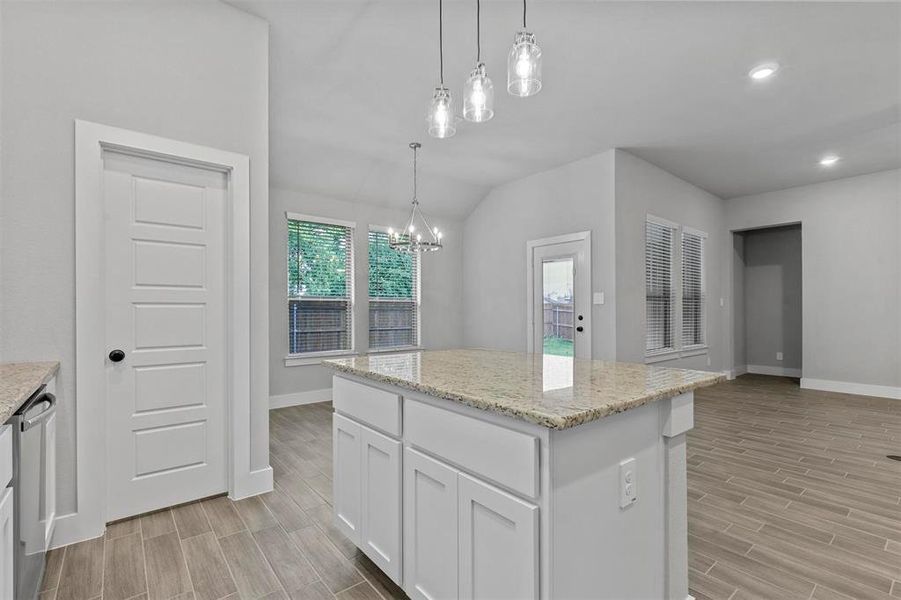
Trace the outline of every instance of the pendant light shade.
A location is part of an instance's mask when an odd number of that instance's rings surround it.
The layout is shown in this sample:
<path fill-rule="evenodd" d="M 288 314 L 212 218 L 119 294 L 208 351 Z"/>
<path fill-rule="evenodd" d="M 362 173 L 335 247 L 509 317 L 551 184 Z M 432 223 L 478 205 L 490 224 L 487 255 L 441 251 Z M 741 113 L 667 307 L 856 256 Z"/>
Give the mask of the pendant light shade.
<path fill-rule="evenodd" d="M 429 135 L 436 138 L 447 138 L 453 136 L 456 132 L 456 128 L 453 99 L 449 90 L 442 85 L 436 88 L 429 106 L 427 118 Z"/>
<path fill-rule="evenodd" d="M 527 30 L 526 21 L 526 0 L 523 0 L 523 20 L 522 29 L 517 32 L 514 37 L 514 43 L 508 56 L 507 75 L 507 89 L 510 94 L 519 97 L 527 97 L 537 94 L 542 88 L 542 51 L 535 38 L 534 34 Z"/>
<path fill-rule="evenodd" d="M 442 248 L 442 239 L 443 235 L 437 227 L 432 227 L 430 223 L 421 209 L 417 195 L 417 151 L 422 145 L 418 142 L 411 142 L 409 146 L 413 152 L 413 191 L 411 212 L 403 228 L 399 231 L 388 229 L 389 241 L 389 246 L 397 251 L 411 254 L 436 251 Z"/>
<path fill-rule="evenodd" d="M 444 85 L 443 70 L 443 0 L 439 0 L 439 78 L 440 84 L 436 87 L 428 108 L 427 116 L 428 132 L 430 136 L 438 138 L 450 138 L 456 133 L 456 126 L 453 99 L 451 93 Z"/>
<path fill-rule="evenodd" d="M 476 122 L 484 122 L 490 120 L 494 115 L 494 97 L 493 84 L 487 75 L 485 63 L 481 61 L 480 22 L 480 0 L 476 0 L 476 38 L 477 44 L 476 65 L 466 82 L 464 88 L 463 103 L 463 116 L 467 121 Z"/>

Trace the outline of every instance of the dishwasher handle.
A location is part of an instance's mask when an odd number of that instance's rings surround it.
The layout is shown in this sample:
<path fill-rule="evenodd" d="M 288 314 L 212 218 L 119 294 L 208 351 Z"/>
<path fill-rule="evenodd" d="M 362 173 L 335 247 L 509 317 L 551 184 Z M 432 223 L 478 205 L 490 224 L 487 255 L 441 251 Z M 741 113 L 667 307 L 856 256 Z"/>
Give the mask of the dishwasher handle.
<path fill-rule="evenodd" d="M 47 392 L 37 398 L 30 404 L 29 409 L 42 403 L 46 404 L 46 408 L 36 416 L 28 419 L 23 419 L 21 423 L 21 430 L 24 432 L 29 430 L 39 424 L 51 415 L 54 411 L 57 400 L 54 394 Z"/>

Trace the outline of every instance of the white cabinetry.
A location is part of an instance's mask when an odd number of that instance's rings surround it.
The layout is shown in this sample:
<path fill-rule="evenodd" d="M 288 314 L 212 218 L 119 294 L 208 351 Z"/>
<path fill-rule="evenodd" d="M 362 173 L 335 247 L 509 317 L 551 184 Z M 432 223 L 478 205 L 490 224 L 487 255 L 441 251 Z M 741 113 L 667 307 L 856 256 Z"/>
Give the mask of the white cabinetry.
<path fill-rule="evenodd" d="M 14 515 L 14 497 L 12 488 L 7 488 L 12 476 L 12 431 L 9 425 L 0 425 L 0 598 L 14 598 L 14 556 L 15 552 L 13 519 Z"/>
<path fill-rule="evenodd" d="M 333 446 L 334 464 L 333 487 L 334 522 L 337 527 L 362 550 L 393 580 L 401 584 L 401 443 L 343 416 L 336 414 L 333 420 Z"/>
<path fill-rule="evenodd" d="M 452 599 L 458 597 L 458 553 L 457 526 L 458 522 L 457 471 L 407 446 L 404 451 L 404 589 L 413 600 Z"/>

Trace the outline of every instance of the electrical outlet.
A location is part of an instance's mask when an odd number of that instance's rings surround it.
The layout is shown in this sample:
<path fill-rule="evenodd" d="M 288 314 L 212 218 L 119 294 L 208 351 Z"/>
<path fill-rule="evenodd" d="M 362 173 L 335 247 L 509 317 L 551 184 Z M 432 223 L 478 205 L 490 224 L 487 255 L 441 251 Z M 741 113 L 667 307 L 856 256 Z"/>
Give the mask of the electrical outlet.
<path fill-rule="evenodd" d="M 635 458 L 630 458 L 621 462 L 619 466 L 620 480 L 620 507 L 625 508 L 633 504 L 637 501 L 637 475 Z"/>
<path fill-rule="evenodd" d="M 783 359 L 783 352 L 777 352 L 776 355 L 776 360 L 778 361 L 782 361 Z"/>

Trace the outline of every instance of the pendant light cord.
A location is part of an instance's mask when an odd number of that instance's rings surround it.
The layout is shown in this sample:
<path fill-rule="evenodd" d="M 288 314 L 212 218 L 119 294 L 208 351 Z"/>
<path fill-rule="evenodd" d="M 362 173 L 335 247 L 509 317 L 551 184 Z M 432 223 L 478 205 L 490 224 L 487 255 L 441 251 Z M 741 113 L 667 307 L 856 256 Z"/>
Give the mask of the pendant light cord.
<path fill-rule="evenodd" d="M 417 146 L 413 146 L 413 203 L 414 205 L 418 203 L 417 194 Z"/>
<path fill-rule="evenodd" d="M 527 0 L 523 0 L 523 28 L 525 29 L 527 28 L 526 23 L 526 4 Z"/>
<path fill-rule="evenodd" d="M 477 8 L 477 64 L 481 62 L 480 58 L 481 54 L 480 37 L 480 0 L 476 0 Z"/>
<path fill-rule="evenodd" d="M 440 82 L 442 86 L 444 86 L 443 71 L 443 0 L 439 0 L 439 50 L 440 72 Z M 415 156 L 415 150 L 414 152 L 414 158 Z"/>

